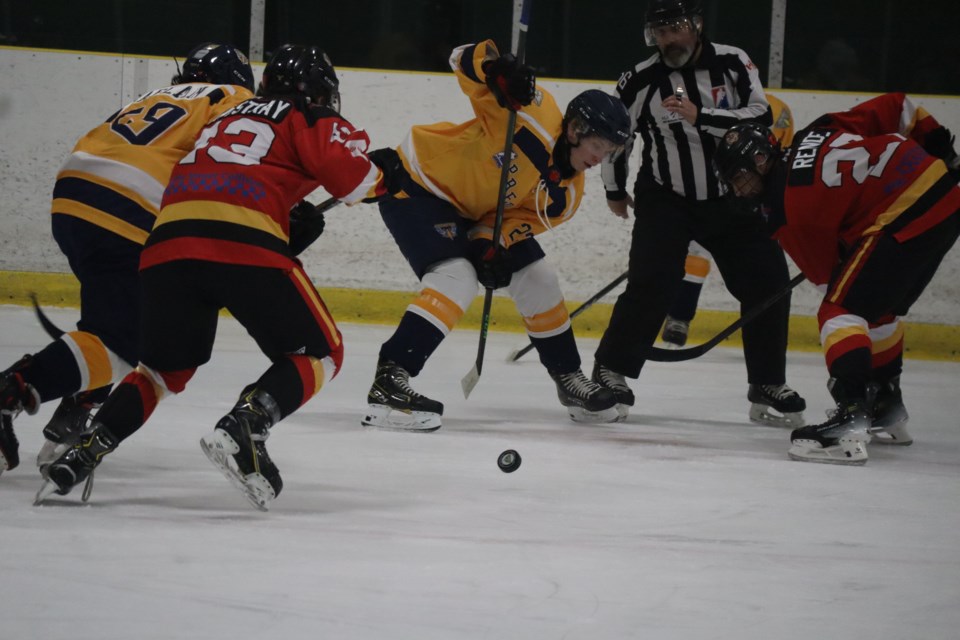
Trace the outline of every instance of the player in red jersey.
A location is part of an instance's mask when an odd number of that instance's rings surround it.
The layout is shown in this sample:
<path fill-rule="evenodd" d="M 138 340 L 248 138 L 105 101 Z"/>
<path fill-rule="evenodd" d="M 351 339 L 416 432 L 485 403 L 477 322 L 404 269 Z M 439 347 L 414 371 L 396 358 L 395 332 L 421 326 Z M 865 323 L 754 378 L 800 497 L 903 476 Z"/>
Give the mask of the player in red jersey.
<path fill-rule="evenodd" d="M 162 208 L 141 258 L 142 305 L 140 365 L 125 378 L 94 417 L 91 429 L 78 444 L 50 466 L 49 479 L 37 499 L 54 491 L 64 494 L 86 478 L 102 459 L 144 423 L 164 396 L 182 391 L 198 367 L 210 359 L 220 309 L 227 309 L 247 330 L 273 365 L 242 391 L 235 407 L 200 441 L 204 452 L 258 509 L 265 509 L 283 487 L 279 471 L 268 455 L 264 444 L 270 428 L 310 399 L 340 368 L 343 352 L 340 331 L 290 247 L 297 243 L 298 228 L 291 221 L 291 208 L 320 186 L 347 205 L 385 195 L 383 173 L 367 158 L 368 136 L 339 115 L 338 79 L 329 57 L 316 46 L 285 45 L 267 63 L 257 97 L 239 104 L 203 130 L 193 150 L 176 166 L 163 197 Z"/>
<path fill-rule="evenodd" d="M 847 464 L 865 464 L 868 442 L 907 445 L 913 441 L 906 429 L 908 416 L 902 401 L 900 378 L 903 362 L 903 329 L 900 321 L 930 282 L 943 258 L 960 236 L 960 192 L 956 172 L 960 166 L 950 133 L 931 116 L 902 93 L 880 95 L 846 112 L 825 114 L 795 136 L 793 147 L 782 153 L 769 131 L 753 123 L 731 127 L 722 140 L 714 160 L 718 173 L 738 198 L 746 200 L 763 215 L 770 230 L 807 278 L 825 293 L 818 312 L 820 335 L 830 376 L 828 386 L 838 408 L 827 422 L 794 430 L 789 455 L 795 460 Z"/>

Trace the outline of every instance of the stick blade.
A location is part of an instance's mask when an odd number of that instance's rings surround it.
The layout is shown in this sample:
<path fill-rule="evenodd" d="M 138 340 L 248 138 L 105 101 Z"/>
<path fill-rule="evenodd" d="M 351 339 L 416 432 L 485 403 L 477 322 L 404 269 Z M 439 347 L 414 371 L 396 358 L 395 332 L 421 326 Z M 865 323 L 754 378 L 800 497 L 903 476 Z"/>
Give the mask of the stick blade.
<path fill-rule="evenodd" d="M 469 398 L 470 394 L 478 382 L 480 377 L 480 372 L 475 364 L 474 367 L 461 379 L 461 385 L 463 392 L 465 398 Z"/>

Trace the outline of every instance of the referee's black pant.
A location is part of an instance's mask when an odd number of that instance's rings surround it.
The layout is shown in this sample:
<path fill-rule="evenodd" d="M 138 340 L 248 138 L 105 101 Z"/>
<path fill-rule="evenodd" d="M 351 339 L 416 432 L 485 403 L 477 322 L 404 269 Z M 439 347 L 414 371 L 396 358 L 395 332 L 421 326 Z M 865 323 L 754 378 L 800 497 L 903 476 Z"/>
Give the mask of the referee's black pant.
<path fill-rule="evenodd" d="M 694 239 L 710 252 L 728 290 L 740 302 L 742 314 L 789 285 L 789 275 L 783 251 L 769 236 L 758 219 L 736 212 L 726 198 L 701 201 L 687 199 L 660 185 L 638 184 L 626 289 L 616 301 L 610 321 L 595 355 L 597 363 L 630 378 L 638 377 L 643 366 L 645 349 L 654 343 L 683 278 L 685 260 L 690 241 Z M 742 335 L 748 382 L 752 384 L 784 384 L 790 299 L 788 295 L 743 328 Z"/>

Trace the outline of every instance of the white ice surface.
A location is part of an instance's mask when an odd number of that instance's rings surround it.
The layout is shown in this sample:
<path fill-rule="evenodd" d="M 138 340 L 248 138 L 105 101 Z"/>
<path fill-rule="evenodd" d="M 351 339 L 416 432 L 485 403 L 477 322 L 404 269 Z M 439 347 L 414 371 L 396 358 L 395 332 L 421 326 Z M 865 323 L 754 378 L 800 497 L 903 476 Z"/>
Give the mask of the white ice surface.
<path fill-rule="evenodd" d="M 268 446 L 286 485 L 269 513 L 255 512 L 202 455 L 197 441 L 268 364 L 238 324 L 224 320 L 212 362 L 202 368 L 184 393 L 163 403 L 148 424 L 100 466 L 92 499 L 82 506 L 77 492 L 41 507 L 30 506 L 40 478 L 32 463 L 55 402 L 15 422 L 21 441 L 22 466 L 0 476 L 0 639 L 418 639 L 771 639 L 957 640 L 960 628 L 960 364 L 908 361 L 903 384 L 916 443 L 908 448 L 870 447 L 870 462 L 862 468 L 796 463 L 786 459 L 788 431 L 749 424 L 741 354 L 721 348 L 693 362 L 648 366 L 635 387 L 638 403 L 627 424 L 588 427 L 569 422 L 534 354 L 511 366 L 503 358 L 524 341 L 516 334 L 491 334 L 483 376 L 469 401 L 461 397 L 460 380 L 475 359 L 477 333 L 457 330 L 441 347 L 414 386 L 447 404 L 443 429 L 430 435 L 369 432 L 358 426 L 379 345 L 389 328 L 344 325 L 347 357 L 343 372 L 302 409 L 275 428 Z M 2 366 L 46 343 L 29 310 L 0 306 Z M 820 356 L 790 353 L 788 379 L 809 400 L 808 419 L 819 421 L 830 403 Z M 523 466 L 510 476 L 497 470 L 496 456 L 508 447 L 521 451 Z M 596 341 L 581 340 L 581 351 L 588 369 Z M 55 320 L 68 326 L 76 312 L 53 310 Z"/>

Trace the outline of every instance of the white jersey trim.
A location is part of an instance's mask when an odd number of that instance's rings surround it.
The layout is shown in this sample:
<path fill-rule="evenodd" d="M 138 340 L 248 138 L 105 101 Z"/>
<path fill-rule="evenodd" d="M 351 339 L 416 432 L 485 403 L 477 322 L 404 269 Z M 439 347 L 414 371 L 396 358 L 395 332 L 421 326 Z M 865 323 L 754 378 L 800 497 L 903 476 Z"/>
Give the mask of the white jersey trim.
<path fill-rule="evenodd" d="M 71 154 L 64 163 L 60 171 L 72 171 L 86 173 L 108 181 L 136 193 L 152 206 L 156 214 L 159 210 L 165 186 L 155 179 L 149 174 L 135 167 L 118 161 L 97 156 L 86 152 L 78 151 Z"/>

